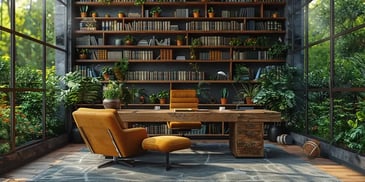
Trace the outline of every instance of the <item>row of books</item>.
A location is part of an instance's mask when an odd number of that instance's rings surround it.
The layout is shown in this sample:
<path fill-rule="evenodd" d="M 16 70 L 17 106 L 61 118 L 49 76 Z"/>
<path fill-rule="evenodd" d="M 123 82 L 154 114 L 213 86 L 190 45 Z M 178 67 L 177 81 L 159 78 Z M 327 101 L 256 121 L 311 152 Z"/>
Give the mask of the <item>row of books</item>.
<path fill-rule="evenodd" d="M 92 66 L 82 65 L 75 65 L 75 71 L 79 71 L 81 73 L 82 77 L 98 77 L 100 76 L 95 70 Z"/>
<path fill-rule="evenodd" d="M 239 60 L 250 59 L 261 60 L 265 60 L 269 59 L 268 52 L 269 51 L 233 51 L 232 58 L 234 60 Z"/>
<path fill-rule="evenodd" d="M 171 21 L 134 21 L 126 23 L 120 22 L 116 20 L 104 20 L 102 21 L 101 22 L 101 30 L 110 31 L 140 31 L 147 30 L 145 31 L 152 30 L 170 30 L 171 28 Z"/>
<path fill-rule="evenodd" d="M 233 38 L 231 37 L 215 36 L 202 36 L 201 35 L 200 40 L 202 44 L 202 45 L 211 46 L 228 45 L 229 45 L 229 41 Z"/>
<path fill-rule="evenodd" d="M 215 30 L 219 31 L 224 30 L 244 30 L 245 28 L 245 24 L 244 22 L 232 21 L 192 21 L 190 22 L 186 22 L 186 30 L 199 30 L 206 31 Z"/>
<path fill-rule="evenodd" d="M 203 51 L 199 52 L 199 59 L 204 60 L 222 60 L 229 59 L 230 57 L 229 52 L 225 52 L 218 50 L 211 50 L 208 52 Z"/>
<path fill-rule="evenodd" d="M 182 70 L 183 71 L 128 71 L 127 76 L 127 80 L 204 80 L 205 78 L 205 72 L 186 71 Z"/>
<path fill-rule="evenodd" d="M 248 20 L 246 29 L 249 30 L 266 30 L 277 31 L 281 31 L 282 29 L 282 23 L 278 21 L 260 21 Z"/>

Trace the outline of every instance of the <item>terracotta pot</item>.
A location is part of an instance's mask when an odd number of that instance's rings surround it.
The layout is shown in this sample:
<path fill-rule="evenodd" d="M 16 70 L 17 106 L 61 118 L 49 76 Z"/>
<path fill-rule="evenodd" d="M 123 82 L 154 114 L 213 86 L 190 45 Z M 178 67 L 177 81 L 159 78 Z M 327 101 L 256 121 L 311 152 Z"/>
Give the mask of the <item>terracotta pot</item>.
<path fill-rule="evenodd" d="M 161 98 L 159 99 L 160 103 L 161 104 L 166 104 L 166 99 L 165 98 Z"/>
<path fill-rule="evenodd" d="M 93 13 L 90 15 L 94 18 L 97 17 L 97 13 Z"/>
<path fill-rule="evenodd" d="M 253 104 L 252 98 L 250 97 L 246 97 L 245 100 L 246 100 L 246 104 Z"/>
<path fill-rule="evenodd" d="M 159 17 L 159 13 L 155 13 L 154 12 L 153 17 Z"/>
<path fill-rule="evenodd" d="M 209 18 L 213 18 L 214 16 L 214 12 L 210 12 L 209 14 L 208 12 L 208 16 Z"/>
<path fill-rule="evenodd" d="M 183 45 L 183 41 L 181 40 L 177 40 L 177 46 L 179 46 Z"/>
<path fill-rule="evenodd" d="M 193 12 L 193 16 L 194 18 L 198 18 L 199 16 L 199 12 Z"/>
<path fill-rule="evenodd" d="M 221 98 L 221 104 L 224 104 L 222 105 L 227 104 L 227 98 Z"/>
<path fill-rule="evenodd" d="M 125 45 L 132 45 L 132 41 L 130 40 L 126 40 L 125 43 Z"/>
<path fill-rule="evenodd" d="M 110 79 L 110 75 L 106 73 L 105 74 L 104 72 L 103 77 L 105 81 L 109 81 Z"/>
<path fill-rule="evenodd" d="M 124 13 L 118 13 L 118 18 L 123 18 L 124 17 Z"/>
<path fill-rule="evenodd" d="M 79 54 L 79 59 L 87 59 L 87 54 Z"/>
<path fill-rule="evenodd" d="M 87 17 L 87 13 L 85 12 L 81 12 L 80 15 L 82 18 Z"/>

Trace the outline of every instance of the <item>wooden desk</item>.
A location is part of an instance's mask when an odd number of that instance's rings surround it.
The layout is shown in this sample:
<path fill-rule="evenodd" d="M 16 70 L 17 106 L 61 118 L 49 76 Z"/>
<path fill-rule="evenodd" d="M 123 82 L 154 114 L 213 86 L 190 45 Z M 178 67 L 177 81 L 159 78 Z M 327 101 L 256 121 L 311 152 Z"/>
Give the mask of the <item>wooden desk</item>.
<path fill-rule="evenodd" d="M 118 111 L 120 117 L 123 122 L 164 122 L 172 120 L 177 121 L 181 121 L 198 120 L 204 122 L 230 122 L 230 135 L 229 140 L 231 151 L 235 157 L 264 157 L 264 122 L 280 122 L 280 113 L 274 111 L 258 109 L 250 110 L 223 110 L 225 111 L 214 110 L 181 111 L 175 112 L 171 110 L 163 109 L 164 110 L 132 109 L 124 109 Z"/>

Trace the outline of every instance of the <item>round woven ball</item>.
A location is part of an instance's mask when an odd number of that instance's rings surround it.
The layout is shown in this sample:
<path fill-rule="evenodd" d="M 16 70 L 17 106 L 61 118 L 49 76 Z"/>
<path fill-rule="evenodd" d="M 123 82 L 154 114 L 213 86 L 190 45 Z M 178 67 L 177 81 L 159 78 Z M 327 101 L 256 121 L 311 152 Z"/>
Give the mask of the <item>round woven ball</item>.
<path fill-rule="evenodd" d="M 308 140 L 310 141 L 306 141 L 303 146 L 303 150 L 306 156 L 310 158 L 315 158 L 320 156 L 320 150 L 319 143 L 318 141 Z"/>

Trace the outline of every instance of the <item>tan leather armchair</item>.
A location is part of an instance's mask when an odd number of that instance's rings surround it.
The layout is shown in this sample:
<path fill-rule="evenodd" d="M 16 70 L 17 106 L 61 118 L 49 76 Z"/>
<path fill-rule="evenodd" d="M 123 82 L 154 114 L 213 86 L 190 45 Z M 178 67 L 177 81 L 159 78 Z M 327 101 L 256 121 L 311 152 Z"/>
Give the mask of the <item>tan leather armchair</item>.
<path fill-rule="evenodd" d="M 98 168 L 104 167 L 118 163 L 125 164 L 129 166 L 133 166 L 133 160 L 127 159 L 127 158 L 139 155 L 145 151 L 142 147 L 142 142 L 147 136 L 147 132 L 145 128 L 125 128 L 118 115 L 117 111 L 114 109 L 102 109 L 80 108 L 75 111 L 72 114 L 77 126 L 84 141 L 91 152 L 97 154 L 101 154 L 108 157 L 113 157 L 112 160 L 98 166 Z"/>
<path fill-rule="evenodd" d="M 196 94 L 196 90 L 190 89 L 188 90 L 170 90 L 170 109 L 198 109 L 198 105 L 199 101 Z M 167 124 L 168 128 L 174 130 L 187 131 L 193 129 L 199 129 L 203 126 L 202 125 L 201 121 L 186 121 L 182 122 L 178 121 L 168 121 Z"/>

